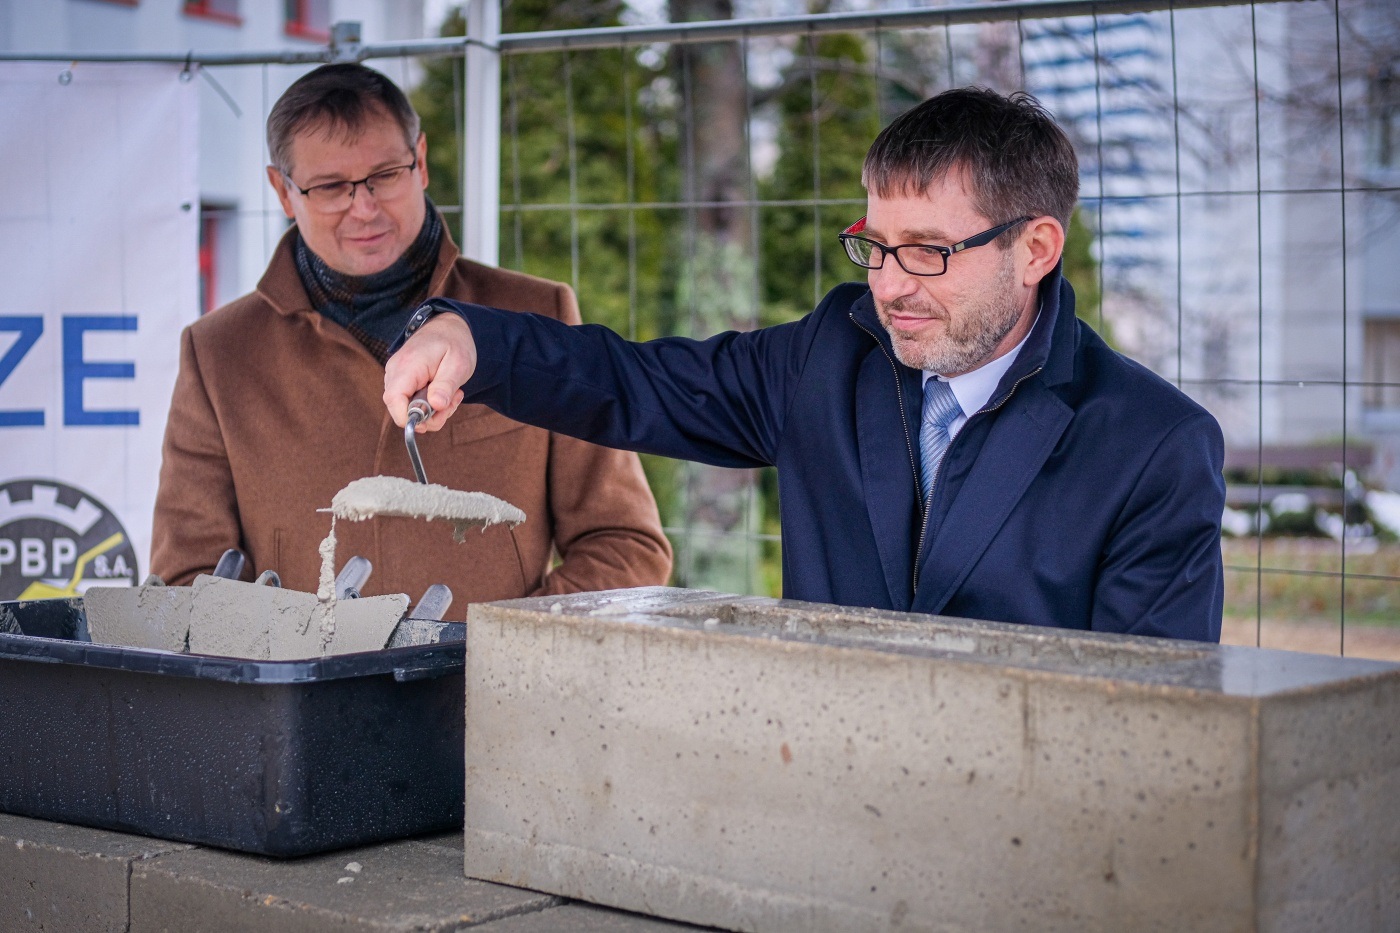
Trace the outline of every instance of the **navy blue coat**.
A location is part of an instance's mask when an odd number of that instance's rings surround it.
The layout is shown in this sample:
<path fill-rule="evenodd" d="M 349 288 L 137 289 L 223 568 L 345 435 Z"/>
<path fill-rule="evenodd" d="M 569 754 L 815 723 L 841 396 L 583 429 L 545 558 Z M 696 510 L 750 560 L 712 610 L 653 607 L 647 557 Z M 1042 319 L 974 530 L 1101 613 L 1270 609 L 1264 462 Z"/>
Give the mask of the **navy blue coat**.
<path fill-rule="evenodd" d="M 479 367 L 465 387 L 466 397 L 514 419 L 601 444 L 730 467 L 778 467 L 785 597 L 801 600 L 1059 627 L 1219 641 L 1223 591 L 1220 526 L 1224 502 L 1223 439 L 1215 418 L 1166 381 L 1109 348 L 1073 311 L 1073 292 L 1057 271 L 1043 281 L 1038 323 L 985 409 L 971 416 L 946 452 L 926 517 L 919 492 L 917 433 L 921 402 L 921 373 L 897 362 L 865 285 L 836 287 L 812 313 L 797 322 L 698 341 L 676 337 L 632 344 L 600 325 L 569 327 L 547 318 L 434 299 L 435 308 L 458 312 L 474 330 Z"/>

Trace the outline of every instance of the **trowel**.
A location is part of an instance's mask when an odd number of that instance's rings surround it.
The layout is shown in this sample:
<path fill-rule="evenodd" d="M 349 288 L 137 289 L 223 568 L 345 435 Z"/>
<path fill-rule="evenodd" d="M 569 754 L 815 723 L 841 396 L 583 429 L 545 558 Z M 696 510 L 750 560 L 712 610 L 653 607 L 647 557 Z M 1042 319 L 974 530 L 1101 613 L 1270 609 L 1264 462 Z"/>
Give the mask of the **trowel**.
<path fill-rule="evenodd" d="M 159 576 L 150 573 L 139 587 L 89 587 L 83 597 L 91 640 L 96 643 L 179 652 L 187 652 L 193 591 L 191 586 L 167 586 Z M 238 548 L 230 548 L 221 555 L 213 572 L 214 576 L 230 580 L 239 579 L 246 564 L 246 557 Z"/>
<path fill-rule="evenodd" d="M 336 600 L 358 599 L 372 572 L 372 563 L 366 558 L 356 555 L 348 559 L 335 579 L 334 589 Z"/>
<path fill-rule="evenodd" d="M 321 546 L 323 580 L 328 578 L 335 553 L 335 520 L 358 521 L 391 516 L 429 520 L 444 519 L 454 523 L 454 538 L 460 542 L 467 527 L 488 527 L 502 522 L 513 526 L 525 521 L 525 514 L 510 504 L 484 493 L 454 490 L 429 483 L 416 442 L 416 427 L 435 414 L 423 390 L 411 400 L 404 430 L 404 442 L 417 482 L 400 477 L 378 476 L 354 480 L 334 496 L 329 510 L 332 516 L 332 530 Z M 430 586 L 415 608 L 408 612 L 407 596 L 385 637 L 376 647 L 398 647 L 465 640 L 465 624 L 441 622 L 453 596 L 444 584 Z M 335 580 L 336 613 L 363 609 L 363 599 L 355 599 L 371 569 L 368 560 L 352 557 Z M 338 641 L 341 634 L 340 620 L 333 616 L 327 629 Z"/>
<path fill-rule="evenodd" d="M 465 641 L 465 623 L 441 621 L 453 599 L 450 588 L 442 584 L 433 584 L 426 591 L 416 606 L 411 609 L 395 628 L 386 646 L 392 648 Z"/>
<path fill-rule="evenodd" d="M 270 578 L 260 577 L 258 585 L 201 576 L 196 580 L 190 617 L 189 640 L 191 653 L 279 661 L 381 650 L 408 609 L 409 599 L 403 593 L 361 598 L 360 592 L 373 570 L 369 560 L 357 556 L 348 559 L 336 578 L 335 625 L 327 638 L 321 626 L 323 607 L 313 593 L 282 589 Z"/>
<path fill-rule="evenodd" d="M 428 482 L 416 441 L 416 428 L 418 424 L 431 418 L 435 412 L 426 399 L 426 389 L 419 391 L 410 401 L 404 435 L 405 443 L 417 481 L 426 486 Z"/>
<path fill-rule="evenodd" d="M 416 606 L 410 611 L 410 615 L 416 619 L 431 621 L 441 621 L 445 615 L 453 600 L 453 595 L 449 587 L 443 584 L 432 584 L 426 591 Z"/>
<path fill-rule="evenodd" d="M 246 563 L 246 558 L 242 551 L 237 548 L 229 548 L 222 554 L 211 575 L 221 578 L 235 580 L 240 579 Z"/>

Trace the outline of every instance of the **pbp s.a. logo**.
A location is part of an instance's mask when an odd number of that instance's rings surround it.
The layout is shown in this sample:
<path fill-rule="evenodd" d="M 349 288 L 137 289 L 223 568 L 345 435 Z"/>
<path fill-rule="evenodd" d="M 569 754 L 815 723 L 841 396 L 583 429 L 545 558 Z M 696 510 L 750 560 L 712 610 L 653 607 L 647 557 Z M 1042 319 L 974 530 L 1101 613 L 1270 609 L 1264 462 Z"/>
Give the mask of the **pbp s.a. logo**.
<path fill-rule="evenodd" d="M 19 479 L 0 484 L 0 600 L 35 599 L 78 596 L 90 585 L 135 585 L 138 573 L 135 552 L 123 525 L 106 506 L 80 489 L 49 479 Z"/>

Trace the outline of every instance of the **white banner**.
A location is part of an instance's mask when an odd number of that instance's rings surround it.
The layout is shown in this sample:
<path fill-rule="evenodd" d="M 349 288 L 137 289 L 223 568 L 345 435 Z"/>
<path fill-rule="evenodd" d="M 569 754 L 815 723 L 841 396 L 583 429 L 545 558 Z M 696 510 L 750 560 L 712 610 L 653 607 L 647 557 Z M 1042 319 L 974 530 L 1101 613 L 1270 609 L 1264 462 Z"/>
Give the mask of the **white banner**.
<path fill-rule="evenodd" d="M 0 63 L 0 164 L 8 181 L 0 203 L 0 600 L 78 595 L 89 585 L 136 583 L 148 570 L 152 517 L 163 431 L 177 366 L 179 333 L 198 313 L 197 95 L 193 84 L 177 65 Z"/>

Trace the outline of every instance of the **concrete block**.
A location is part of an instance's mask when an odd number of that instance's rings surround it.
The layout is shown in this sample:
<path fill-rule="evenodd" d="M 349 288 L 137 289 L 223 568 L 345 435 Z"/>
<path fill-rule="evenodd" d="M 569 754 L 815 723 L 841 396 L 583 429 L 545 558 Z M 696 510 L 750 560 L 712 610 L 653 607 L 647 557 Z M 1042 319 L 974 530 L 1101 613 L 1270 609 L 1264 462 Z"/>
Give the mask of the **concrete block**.
<path fill-rule="evenodd" d="M 465 867 L 468 875 L 635 911 L 738 930 L 1308 930 L 1395 931 L 1400 925 L 1400 666 L 1376 662 L 975 622 L 653 588 L 472 606 L 467 626 Z"/>
<path fill-rule="evenodd" d="M 0 931 L 55 931 L 59 933 L 85 933 L 99 931 L 122 933 L 128 929 L 128 876 L 131 863 L 163 853 L 190 848 L 181 844 L 0 814 Z"/>
<path fill-rule="evenodd" d="M 519 913 L 545 909 L 561 903 L 556 897 L 462 878 L 460 854 L 449 847 L 405 841 L 286 861 L 200 848 L 132 865 L 130 933 L 184 933 L 195 930 L 255 930 L 259 933 L 320 933 L 350 929 L 368 931 L 451 931 Z"/>

